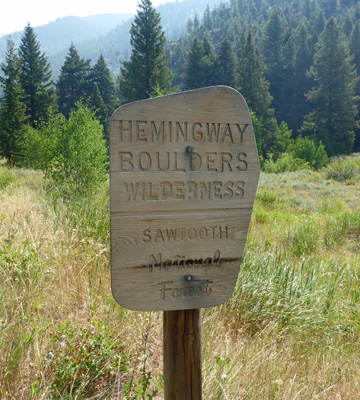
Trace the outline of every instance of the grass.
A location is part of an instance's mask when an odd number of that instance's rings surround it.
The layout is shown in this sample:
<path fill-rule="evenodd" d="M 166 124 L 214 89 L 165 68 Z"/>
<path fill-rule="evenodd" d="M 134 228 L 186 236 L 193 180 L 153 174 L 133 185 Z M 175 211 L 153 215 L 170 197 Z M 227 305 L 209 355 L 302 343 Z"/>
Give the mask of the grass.
<path fill-rule="evenodd" d="M 360 351 L 360 194 L 359 154 L 334 160 L 321 172 L 303 171 L 277 174 L 262 174 L 239 278 L 234 294 L 230 300 L 221 306 L 202 310 L 203 324 L 203 397 L 207 399 L 357 399 L 360 391 L 360 374 L 358 366 Z M 44 192 L 41 174 L 25 170 L 10 170 L 0 166 L 0 399 L 162 399 L 162 313 L 129 312 L 116 304 L 111 295 L 109 265 L 108 186 L 104 185 L 97 194 L 72 204 L 51 202 Z"/>

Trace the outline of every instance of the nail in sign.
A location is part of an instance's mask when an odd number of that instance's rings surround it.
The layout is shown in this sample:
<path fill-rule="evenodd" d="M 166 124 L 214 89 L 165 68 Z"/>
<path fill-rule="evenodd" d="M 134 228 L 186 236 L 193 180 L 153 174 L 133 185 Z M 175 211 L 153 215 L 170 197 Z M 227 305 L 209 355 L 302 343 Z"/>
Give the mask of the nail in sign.
<path fill-rule="evenodd" d="M 157 311 L 192 309 L 220 305 L 232 295 L 236 283 L 249 225 L 259 176 L 259 162 L 251 118 L 245 101 L 237 91 L 225 86 L 215 86 L 127 104 L 118 108 L 112 116 L 110 134 L 111 256 L 112 292 L 118 303 L 132 310 Z"/>

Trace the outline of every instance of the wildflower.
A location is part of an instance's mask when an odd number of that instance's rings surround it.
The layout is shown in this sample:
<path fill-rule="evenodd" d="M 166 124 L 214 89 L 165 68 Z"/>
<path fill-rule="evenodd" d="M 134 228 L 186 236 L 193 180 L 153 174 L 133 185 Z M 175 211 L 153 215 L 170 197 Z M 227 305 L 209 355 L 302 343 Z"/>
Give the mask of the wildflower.
<path fill-rule="evenodd" d="M 222 374 L 221 378 L 224 380 L 228 377 L 227 376 L 226 374 Z"/>
<path fill-rule="evenodd" d="M 66 343 L 64 342 L 60 342 L 60 347 L 62 347 L 62 348 L 66 346 Z"/>

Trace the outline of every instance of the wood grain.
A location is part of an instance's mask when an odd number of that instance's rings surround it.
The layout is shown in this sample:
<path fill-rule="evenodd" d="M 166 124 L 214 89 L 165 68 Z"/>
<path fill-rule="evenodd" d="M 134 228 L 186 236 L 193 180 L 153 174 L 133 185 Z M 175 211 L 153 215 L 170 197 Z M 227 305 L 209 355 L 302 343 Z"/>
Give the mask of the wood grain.
<path fill-rule="evenodd" d="M 169 310 L 194 309 L 221 304 L 231 296 L 236 282 L 247 234 L 259 176 L 259 162 L 251 118 L 245 101 L 237 91 L 224 85 L 194 90 L 124 105 L 113 113 L 110 130 L 110 182 L 112 290 L 115 298 L 121 305 L 134 310 Z"/>
<path fill-rule="evenodd" d="M 198 308 L 193 310 L 169 311 L 164 312 L 163 333 L 164 331 L 164 360 L 163 364 L 164 368 L 164 396 L 165 400 L 201 400 L 202 396 L 201 355 L 201 314 Z"/>

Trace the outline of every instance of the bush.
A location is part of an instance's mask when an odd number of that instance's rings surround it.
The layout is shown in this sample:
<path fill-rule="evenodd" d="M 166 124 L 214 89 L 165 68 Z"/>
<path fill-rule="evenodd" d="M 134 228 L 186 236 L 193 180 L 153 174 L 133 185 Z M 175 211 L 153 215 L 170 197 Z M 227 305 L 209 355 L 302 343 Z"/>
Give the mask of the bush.
<path fill-rule="evenodd" d="M 78 102 L 77 109 L 71 112 L 68 121 L 62 114 L 56 114 L 51 117 L 49 122 L 36 129 L 29 128 L 26 137 L 26 148 L 27 160 L 32 167 L 40 169 L 44 172 L 48 188 L 52 194 L 66 198 L 73 197 L 79 194 L 91 192 L 107 179 L 108 160 L 106 143 L 103 137 L 103 132 L 101 124 L 94 116 L 93 112 Z"/>
<path fill-rule="evenodd" d="M 324 146 L 321 142 L 317 143 L 313 138 L 299 136 L 288 146 L 287 151 L 294 156 L 293 157 L 298 159 L 305 160 L 314 169 L 318 169 L 324 167 L 328 161 L 328 157 Z"/>
<path fill-rule="evenodd" d="M 265 161 L 263 168 L 265 172 L 274 173 L 290 172 L 299 170 L 310 169 L 310 164 L 306 161 L 302 159 L 294 157 L 292 154 L 284 153 L 274 162 L 272 159 Z"/>
<path fill-rule="evenodd" d="M 326 170 L 327 179 L 332 179 L 341 182 L 345 182 L 350 180 L 356 177 L 359 177 L 360 173 L 360 157 L 355 158 L 348 157 L 344 158 L 342 157 L 338 157 L 332 159 Z"/>

